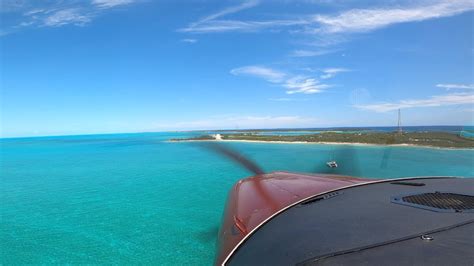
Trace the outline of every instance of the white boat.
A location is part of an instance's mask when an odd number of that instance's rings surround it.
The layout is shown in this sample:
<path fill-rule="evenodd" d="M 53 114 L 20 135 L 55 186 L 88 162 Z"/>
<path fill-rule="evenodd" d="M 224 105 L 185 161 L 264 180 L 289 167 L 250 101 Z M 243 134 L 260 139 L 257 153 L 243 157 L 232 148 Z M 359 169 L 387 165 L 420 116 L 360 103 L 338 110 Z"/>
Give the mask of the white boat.
<path fill-rule="evenodd" d="M 332 168 L 337 168 L 338 166 L 336 161 L 329 161 L 325 164 L 329 167 Z"/>

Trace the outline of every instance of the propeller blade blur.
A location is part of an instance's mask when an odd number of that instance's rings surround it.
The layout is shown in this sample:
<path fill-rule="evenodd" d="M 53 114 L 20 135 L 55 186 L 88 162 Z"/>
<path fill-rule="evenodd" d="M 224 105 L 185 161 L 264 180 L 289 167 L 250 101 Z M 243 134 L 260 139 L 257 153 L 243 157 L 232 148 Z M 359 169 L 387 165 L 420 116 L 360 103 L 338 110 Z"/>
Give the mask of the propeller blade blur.
<path fill-rule="evenodd" d="M 203 147 L 216 153 L 220 155 L 223 155 L 234 162 L 242 166 L 248 170 L 256 175 L 259 175 L 264 174 L 264 171 L 254 162 L 243 156 L 243 155 L 236 151 L 224 145 L 214 142 L 205 142 L 201 143 L 202 146 Z"/>

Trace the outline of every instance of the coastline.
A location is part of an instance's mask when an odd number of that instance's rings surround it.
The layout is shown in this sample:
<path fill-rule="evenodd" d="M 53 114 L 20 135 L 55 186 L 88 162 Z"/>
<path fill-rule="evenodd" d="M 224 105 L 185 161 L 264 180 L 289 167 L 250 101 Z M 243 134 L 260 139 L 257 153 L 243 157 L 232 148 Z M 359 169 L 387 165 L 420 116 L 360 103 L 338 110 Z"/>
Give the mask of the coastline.
<path fill-rule="evenodd" d="M 435 149 L 458 150 L 474 150 L 474 149 L 470 148 L 443 147 L 431 146 L 427 145 L 405 144 L 377 144 L 354 142 L 319 142 L 297 141 L 279 141 L 257 140 L 245 140 L 231 139 L 233 140 L 225 139 L 216 140 L 210 139 L 203 140 L 201 139 L 184 139 L 182 140 L 168 140 L 168 142 L 238 142 L 257 143 L 261 143 L 284 144 L 303 144 L 326 145 L 345 145 L 362 146 L 385 147 L 400 147 L 423 148 Z"/>

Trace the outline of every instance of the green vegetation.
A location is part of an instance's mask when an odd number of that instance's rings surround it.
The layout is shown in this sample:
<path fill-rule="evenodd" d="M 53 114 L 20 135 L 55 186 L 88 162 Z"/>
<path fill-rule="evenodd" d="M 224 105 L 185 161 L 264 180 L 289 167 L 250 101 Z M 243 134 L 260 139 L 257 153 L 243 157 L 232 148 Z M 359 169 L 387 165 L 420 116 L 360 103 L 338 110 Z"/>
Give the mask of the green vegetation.
<path fill-rule="evenodd" d="M 443 132 L 412 132 L 400 134 L 394 133 L 372 132 L 348 133 L 325 132 L 318 134 L 282 136 L 274 136 L 251 134 L 222 134 L 222 139 L 227 140 L 267 141 L 303 142 L 307 142 L 344 143 L 359 143 L 385 145 L 406 144 L 423 146 L 453 148 L 474 148 L 474 139 L 459 136 L 455 134 Z M 175 139 L 175 141 L 192 140 L 210 140 L 215 139 L 211 136 L 207 135 L 194 138 L 186 139 Z"/>

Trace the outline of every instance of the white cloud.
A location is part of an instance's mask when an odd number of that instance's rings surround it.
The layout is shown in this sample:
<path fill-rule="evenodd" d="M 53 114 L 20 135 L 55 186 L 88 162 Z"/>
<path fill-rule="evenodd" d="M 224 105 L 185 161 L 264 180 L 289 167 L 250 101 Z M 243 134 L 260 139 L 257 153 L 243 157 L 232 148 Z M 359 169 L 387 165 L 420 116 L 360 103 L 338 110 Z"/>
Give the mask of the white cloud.
<path fill-rule="evenodd" d="M 218 18 L 223 16 L 241 11 L 250 8 L 254 7 L 259 4 L 259 1 L 255 0 L 249 0 L 244 2 L 239 5 L 229 7 L 215 13 L 207 16 L 199 21 L 198 23 L 201 23 L 207 21 L 214 20 Z"/>
<path fill-rule="evenodd" d="M 210 33 L 223 32 L 236 31 L 253 32 L 269 28 L 286 27 L 301 25 L 305 25 L 310 22 L 304 19 L 286 20 L 288 19 L 280 20 L 256 21 L 228 20 L 217 19 L 224 16 L 239 12 L 246 9 L 252 8 L 258 5 L 261 2 L 257 0 L 249 0 L 238 5 L 229 7 L 215 13 L 207 16 L 195 22 L 190 23 L 187 27 L 177 30 L 182 32 L 197 33 Z"/>
<path fill-rule="evenodd" d="M 192 43 L 190 44 L 195 43 L 199 40 L 195 39 L 187 38 L 188 39 L 183 39 L 180 41 L 187 43 Z"/>
<path fill-rule="evenodd" d="M 324 45 L 328 46 L 326 39 L 328 34 L 332 35 L 341 33 L 364 32 L 370 31 L 400 23 L 414 22 L 457 15 L 474 9 L 474 6 L 471 0 L 439 0 L 430 2 L 424 1 L 416 1 L 416 4 L 404 7 L 394 7 L 358 9 L 351 9 L 335 15 L 323 15 L 319 14 L 309 15 L 294 15 L 295 19 L 279 19 L 262 21 L 240 20 L 223 20 L 218 18 L 256 6 L 259 3 L 255 1 L 248 1 L 236 6 L 230 7 L 190 24 L 186 27 L 179 30 L 183 32 L 202 33 L 239 31 L 255 32 L 266 29 L 285 28 L 293 27 L 291 31 L 326 36 L 320 42 Z M 314 56 L 308 51 L 301 50 L 295 52 L 295 56 Z M 339 44 L 341 41 L 340 37 L 330 41 L 331 44 L 336 40 Z"/>
<path fill-rule="evenodd" d="M 286 27 L 308 24 L 308 22 L 304 20 L 283 20 L 261 21 L 250 21 L 228 20 L 210 20 L 208 21 L 198 22 L 190 24 L 188 27 L 178 30 L 183 32 L 198 33 L 206 33 L 227 32 L 234 31 L 253 32 L 269 28 Z"/>
<path fill-rule="evenodd" d="M 264 79 L 269 82 L 277 84 L 287 89 L 286 94 L 294 94 L 298 93 L 307 94 L 313 94 L 322 92 L 328 88 L 332 87 L 332 85 L 320 83 L 320 81 L 314 77 L 310 77 L 303 75 L 293 75 L 276 70 L 267 67 L 257 66 L 246 66 L 231 70 L 230 73 L 234 75 L 247 75 L 257 77 Z"/>
<path fill-rule="evenodd" d="M 15 13 L 20 19 L 15 21 L 16 25 L 4 25 L 2 33 L 4 35 L 27 28 L 40 27 L 58 27 L 66 25 L 84 26 L 92 21 L 96 17 L 104 13 L 110 8 L 133 3 L 138 0 L 92 0 L 90 1 L 39 1 L 33 5 L 30 1 L 23 3 L 13 10 Z M 15 0 L 11 0 L 11 2 L 16 1 L 19 3 L 22 1 Z"/>
<path fill-rule="evenodd" d="M 231 70 L 230 73 L 234 75 L 248 75 L 256 77 L 262 78 L 270 82 L 276 83 L 280 83 L 286 75 L 286 74 L 276 70 L 270 68 L 259 66 L 247 66 L 243 67 L 237 68 Z"/>
<path fill-rule="evenodd" d="M 427 99 L 416 99 L 402 100 L 398 102 L 394 103 L 385 103 L 362 105 L 356 105 L 355 107 L 360 109 L 373 111 L 378 112 L 384 112 L 391 111 L 399 109 L 416 108 L 427 107 L 435 107 L 457 105 L 474 104 L 474 94 L 464 93 L 452 93 L 454 94 L 449 94 L 432 96 Z"/>
<path fill-rule="evenodd" d="M 95 5 L 100 8 L 110 8 L 122 5 L 130 4 L 134 2 L 136 0 L 93 0 L 91 4 Z"/>
<path fill-rule="evenodd" d="M 347 11 L 335 16 L 319 15 L 314 16 L 314 22 L 319 23 L 321 26 L 315 32 L 332 33 L 361 32 L 369 31 L 388 26 L 393 24 L 420 21 L 456 15 L 468 11 L 473 10 L 474 6 L 471 0 L 445 0 L 438 1 L 434 4 L 425 4 L 414 7 L 398 8 L 360 9 L 355 9 Z"/>
<path fill-rule="evenodd" d="M 290 56 L 297 57 L 311 57 L 324 55 L 336 52 L 338 50 L 294 50 L 290 55 Z"/>
<path fill-rule="evenodd" d="M 25 16 L 29 16 L 41 13 L 47 12 L 47 10 L 45 9 L 39 8 L 41 9 L 35 9 L 28 11 L 22 14 Z"/>
<path fill-rule="evenodd" d="M 448 89 L 446 90 L 455 89 L 474 89 L 474 84 L 436 84 L 436 87 L 443 88 Z"/>
<path fill-rule="evenodd" d="M 91 15 L 87 14 L 81 14 L 80 10 L 75 8 L 69 8 L 71 9 L 66 9 L 55 12 L 51 15 L 47 16 L 44 20 L 44 26 L 50 26 L 54 27 L 61 26 L 67 24 L 72 24 L 81 26 L 91 21 Z"/>
<path fill-rule="evenodd" d="M 331 85 L 325 84 L 320 84 L 319 81 L 313 78 L 308 78 L 304 76 L 297 76 L 286 80 L 286 81 L 283 86 L 289 89 L 285 92 L 288 94 L 293 94 L 297 93 L 310 94 L 319 93 L 326 89 L 331 87 Z"/>
<path fill-rule="evenodd" d="M 322 70 L 323 73 L 324 74 L 319 77 L 322 79 L 327 79 L 335 77 L 338 73 L 346 72 L 350 71 L 349 69 L 341 68 L 327 68 Z"/>
<path fill-rule="evenodd" d="M 217 32 L 238 30 L 247 29 L 258 27 L 254 22 L 247 22 L 227 20 L 216 20 L 220 17 L 238 12 L 247 9 L 257 6 L 260 2 L 256 0 L 249 0 L 237 5 L 228 7 L 213 14 L 207 16 L 197 21 L 190 24 L 186 27 L 178 31 L 187 32 L 199 33 L 210 32 Z"/>

